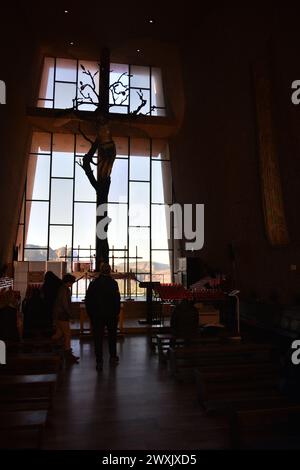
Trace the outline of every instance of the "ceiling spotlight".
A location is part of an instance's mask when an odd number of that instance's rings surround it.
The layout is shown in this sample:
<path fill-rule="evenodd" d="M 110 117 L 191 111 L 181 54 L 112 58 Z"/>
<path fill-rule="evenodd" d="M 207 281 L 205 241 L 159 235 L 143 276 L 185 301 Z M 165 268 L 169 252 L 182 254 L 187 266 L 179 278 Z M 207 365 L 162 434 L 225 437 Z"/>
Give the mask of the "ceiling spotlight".
<path fill-rule="evenodd" d="M 70 12 L 68 10 L 64 10 L 64 13 L 67 14 Z"/>
<path fill-rule="evenodd" d="M 136 49 L 136 52 L 140 53 L 141 51 L 141 49 Z"/>
<path fill-rule="evenodd" d="M 152 24 L 154 23 L 154 20 L 153 19 L 149 19 L 149 23 Z"/>
<path fill-rule="evenodd" d="M 72 41 L 68 44 L 71 46 L 75 45 L 74 44 L 74 42 Z"/>

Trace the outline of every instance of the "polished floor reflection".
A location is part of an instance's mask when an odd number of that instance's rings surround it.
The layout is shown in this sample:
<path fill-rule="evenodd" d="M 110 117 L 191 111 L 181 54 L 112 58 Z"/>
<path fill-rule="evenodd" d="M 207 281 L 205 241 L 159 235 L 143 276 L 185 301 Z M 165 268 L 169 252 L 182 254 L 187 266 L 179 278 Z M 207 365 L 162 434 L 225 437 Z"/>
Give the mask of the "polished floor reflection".
<path fill-rule="evenodd" d="M 223 419 L 204 416 L 196 397 L 194 384 L 178 384 L 170 376 L 168 370 L 159 366 L 157 356 L 150 353 L 146 336 L 131 336 L 118 343 L 118 351 L 120 359 L 119 367 L 111 368 L 106 359 L 102 374 L 96 374 L 92 344 L 90 340 L 73 340 L 73 348 L 76 354 L 81 356 L 80 364 L 74 366 L 65 372 L 58 389 L 45 436 L 44 449 L 103 449 L 110 450 L 151 449 L 156 450 L 167 449 L 172 450 L 187 449 L 219 449 L 228 447 L 228 432 L 226 424 Z"/>

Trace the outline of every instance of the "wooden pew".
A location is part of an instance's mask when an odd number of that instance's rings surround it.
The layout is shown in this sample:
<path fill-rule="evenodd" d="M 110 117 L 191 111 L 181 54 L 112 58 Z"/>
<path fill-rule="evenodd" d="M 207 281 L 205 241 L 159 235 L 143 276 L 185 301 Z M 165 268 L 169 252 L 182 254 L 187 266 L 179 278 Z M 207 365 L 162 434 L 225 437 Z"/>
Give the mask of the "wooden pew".
<path fill-rule="evenodd" d="M 47 420 L 48 410 L 36 410 L 34 411 L 0 411 L 0 448 L 7 448 L 11 447 L 11 443 L 14 444 L 18 432 L 24 430 L 26 431 L 33 430 L 37 432 L 37 439 L 34 446 L 41 449 L 42 443 L 43 433 Z"/>
<path fill-rule="evenodd" d="M 57 382 L 57 374 L 8 375 L 0 374 L 0 410 L 24 410 L 47 409 L 51 409 Z"/>
<path fill-rule="evenodd" d="M 249 363 L 239 367 L 227 365 L 218 370 L 213 367 L 209 370 L 202 368 L 195 370 L 198 400 L 206 411 L 224 410 L 231 409 L 241 403 L 253 400 L 268 398 L 280 398 L 279 388 L 278 390 L 279 379 L 278 368 L 271 363 L 257 363 L 251 364 Z"/>
<path fill-rule="evenodd" d="M 162 363 L 166 363 L 168 359 L 168 354 L 171 342 L 176 340 L 177 346 L 182 345 L 184 345 L 184 340 L 182 339 L 177 338 L 175 339 L 173 335 L 170 333 L 168 334 L 158 334 L 156 337 L 156 341 L 158 354 L 159 362 Z"/>
<path fill-rule="evenodd" d="M 13 398 L 14 396 L 18 397 L 25 398 L 25 394 L 35 397 L 39 397 L 40 396 L 53 398 L 57 381 L 57 374 L 37 374 L 23 375 L 19 374 L 17 375 L 7 374 L 9 375 L 0 374 L 0 401 L 4 397 Z"/>
<path fill-rule="evenodd" d="M 179 348 L 170 348 L 170 367 L 172 375 L 178 379 L 190 378 L 194 377 L 193 370 L 200 367 L 217 365 L 221 366 L 226 365 L 241 365 L 249 363 L 266 362 L 270 361 L 272 353 L 270 345 L 238 343 L 216 342 L 209 344 L 205 344 L 196 346 Z"/>
<path fill-rule="evenodd" d="M 152 326 L 151 331 L 148 335 L 148 345 L 152 353 L 155 353 L 157 349 L 157 336 L 160 335 L 169 335 L 171 330 L 169 326 L 154 326 L 156 325 Z"/>
<path fill-rule="evenodd" d="M 59 374 L 61 370 L 62 366 L 62 358 L 58 355 L 54 353 L 40 354 L 36 353 L 34 354 L 20 354 L 8 355 L 7 360 L 7 364 L 1 366 L 0 373 L 0 377 L 2 373 L 4 375 L 11 374 L 15 375 L 20 374 L 50 374 L 52 373 Z"/>
<path fill-rule="evenodd" d="M 211 337 L 207 336 L 203 336 L 200 334 L 196 336 L 189 339 L 182 338 L 176 337 L 170 333 L 168 334 L 159 334 L 156 336 L 158 355 L 160 363 L 165 364 L 169 358 L 169 353 L 170 347 L 176 348 L 179 347 L 184 347 L 188 340 L 190 345 L 197 345 L 215 343 L 223 340 L 223 338 L 213 336 Z"/>
<path fill-rule="evenodd" d="M 12 341 L 7 342 L 7 349 L 8 353 L 14 354 L 19 353 L 55 353 L 59 355 L 63 355 L 63 342 L 54 341 L 50 338 L 43 338 L 39 339 L 23 339 L 18 342 L 10 342 Z"/>
<path fill-rule="evenodd" d="M 16 375 L 8 375 L 0 374 L 0 386 L 1 388 L 9 386 L 22 386 L 31 385 L 46 384 L 50 386 L 50 391 L 53 392 L 53 386 L 57 380 L 57 374 L 46 374 Z"/>
<path fill-rule="evenodd" d="M 299 449 L 299 433 L 300 403 L 289 403 L 286 399 L 282 398 L 277 401 L 267 400 L 263 403 L 255 402 L 245 404 L 242 408 L 234 410 L 230 417 L 230 441 L 232 449 L 238 449 L 253 445 L 260 448 L 276 448 L 281 447 L 295 448 Z M 296 433 L 296 441 L 293 440 Z"/>
<path fill-rule="evenodd" d="M 42 398 L 34 400 L 29 398 L 30 399 L 21 399 L 23 400 L 13 399 L 9 401 L 0 401 L 0 412 L 5 411 L 3 412 L 12 411 L 26 411 L 43 410 L 47 410 L 51 409 L 51 404 L 48 398 L 43 400 Z"/>

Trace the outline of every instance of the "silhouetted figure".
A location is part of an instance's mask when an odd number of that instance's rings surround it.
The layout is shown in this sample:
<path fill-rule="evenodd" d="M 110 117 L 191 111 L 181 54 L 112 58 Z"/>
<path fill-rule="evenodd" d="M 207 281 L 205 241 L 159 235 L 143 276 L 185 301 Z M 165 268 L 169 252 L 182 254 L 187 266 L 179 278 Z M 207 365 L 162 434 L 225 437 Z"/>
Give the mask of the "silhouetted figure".
<path fill-rule="evenodd" d="M 187 342 L 197 335 L 199 323 L 199 314 L 197 308 L 193 304 L 193 303 L 187 300 L 183 300 L 177 305 L 173 311 L 170 322 L 171 332 L 175 338 L 184 338 Z"/>
<path fill-rule="evenodd" d="M 51 334 L 53 334 L 53 328 L 54 324 L 53 313 L 55 301 L 60 287 L 63 285 L 62 280 L 55 275 L 51 270 L 45 273 L 44 282 L 42 288 L 42 294 L 44 299 L 45 305 L 45 309 L 44 313 L 46 320 L 47 325 Z"/>
<path fill-rule="evenodd" d="M 109 263 L 103 263 L 100 267 L 100 272 L 99 277 L 92 281 L 87 291 L 85 302 L 87 312 L 91 320 L 92 325 L 97 366 L 96 370 L 102 370 L 103 362 L 103 342 L 105 327 L 107 327 L 110 359 L 111 365 L 116 365 L 119 359 L 116 352 L 117 332 L 118 318 L 120 310 L 120 296 L 118 284 L 110 275 L 111 269 Z"/>
<path fill-rule="evenodd" d="M 20 337 L 17 325 L 17 309 L 8 306 L 0 309 L 0 340 L 7 341 L 12 341 L 16 342 L 20 340 Z"/>
<path fill-rule="evenodd" d="M 11 341 L 16 342 L 20 340 L 20 336 L 18 326 L 18 314 L 20 303 L 20 294 L 10 289 L 5 289 L 0 292 L 0 340 L 5 341 Z"/>
<path fill-rule="evenodd" d="M 71 364 L 78 363 L 79 358 L 73 355 L 71 347 L 71 335 L 70 320 L 72 315 L 71 302 L 71 293 L 70 289 L 73 284 L 76 280 L 74 276 L 70 274 L 66 274 L 62 280 L 62 284 L 59 289 L 55 300 L 53 312 L 56 325 L 56 332 L 52 339 L 57 340 L 63 337 L 64 341 L 64 346 L 65 358 L 67 362 Z"/>
<path fill-rule="evenodd" d="M 47 330 L 47 322 L 44 315 L 45 309 L 45 303 L 41 291 L 41 287 L 33 287 L 29 286 L 22 304 L 23 320 L 23 337 L 26 338 L 41 337 L 45 335 L 45 330 Z"/>

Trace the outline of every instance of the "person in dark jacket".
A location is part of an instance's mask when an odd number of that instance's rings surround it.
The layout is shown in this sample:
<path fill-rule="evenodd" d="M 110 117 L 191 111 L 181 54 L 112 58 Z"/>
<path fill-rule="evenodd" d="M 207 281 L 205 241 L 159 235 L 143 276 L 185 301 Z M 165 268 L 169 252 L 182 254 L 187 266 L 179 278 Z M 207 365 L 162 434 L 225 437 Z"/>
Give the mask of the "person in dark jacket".
<path fill-rule="evenodd" d="M 44 300 L 45 304 L 45 309 L 44 314 L 49 331 L 53 336 L 53 331 L 54 321 L 53 314 L 54 306 L 58 292 L 63 283 L 61 279 L 55 275 L 52 271 L 47 271 L 44 278 L 44 282 L 41 290 L 42 292 L 42 296 Z"/>
<path fill-rule="evenodd" d="M 74 276 L 70 274 L 66 274 L 63 278 L 61 287 L 59 289 L 54 303 L 53 314 L 56 325 L 56 332 L 52 339 L 57 340 L 63 338 L 64 342 L 64 346 L 65 358 L 68 364 L 73 364 L 78 363 L 79 358 L 73 355 L 71 347 L 71 334 L 70 321 L 72 316 L 71 293 L 70 289 L 76 280 Z"/>
<path fill-rule="evenodd" d="M 85 301 L 87 313 L 91 321 L 93 332 L 97 370 L 102 370 L 103 364 L 103 340 L 105 328 L 107 328 L 110 359 L 110 364 L 116 365 L 119 359 L 116 351 L 118 318 L 120 310 L 120 296 L 118 284 L 111 276 L 111 269 L 109 263 L 102 263 L 100 270 L 99 277 L 92 281 L 88 288 Z"/>
<path fill-rule="evenodd" d="M 45 304 L 44 300 L 42 296 L 40 287 L 34 286 L 28 286 L 25 297 L 22 303 L 23 323 L 23 338 L 40 338 L 44 336 L 44 333 L 48 326 L 47 321 L 45 324 L 45 315 L 44 317 Z"/>

